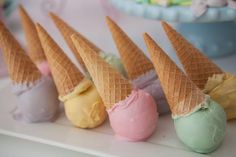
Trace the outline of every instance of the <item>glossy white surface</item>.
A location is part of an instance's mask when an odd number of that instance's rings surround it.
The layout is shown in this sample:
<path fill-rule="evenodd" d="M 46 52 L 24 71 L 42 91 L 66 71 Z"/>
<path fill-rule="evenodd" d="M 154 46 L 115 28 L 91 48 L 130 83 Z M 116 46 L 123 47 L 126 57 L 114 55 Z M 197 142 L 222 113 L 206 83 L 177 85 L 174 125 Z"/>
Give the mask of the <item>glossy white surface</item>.
<path fill-rule="evenodd" d="M 184 157 L 190 157 L 188 156 L 196 157 L 205 156 L 200 154 L 194 153 L 184 146 L 178 139 L 175 133 L 172 121 L 169 115 L 164 116 L 160 118 L 155 134 L 145 142 L 140 142 L 136 143 L 120 141 L 114 138 L 113 134 L 108 122 L 105 124 L 95 129 L 88 130 L 84 129 L 75 128 L 67 121 L 62 109 L 62 112 L 58 120 L 52 123 L 47 123 L 29 124 L 21 123 L 12 119 L 10 113 L 17 102 L 17 98 L 10 91 L 9 81 L 5 79 L 0 81 L 1 88 L 0 93 L 0 134 L 11 136 L 36 142 L 54 146 L 70 150 L 98 156 L 128 156 L 126 157 L 134 156 L 138 157 L 147 156 L 161 156 L 170 157 L 176 155 Z M 229 122 L 228 128 L 226 136 L 223 144 L 215 153 L 207 155 L 212 157 L 231 156 L 235 153 L 234 147 L 236 143 L 236 138 L 235 134 L 236 130 L 236 122 Z"/>
<path fill-rule="evenodd" d="M 27 140 L 10 136 L 2 135 L 0 133 L 0 156 L 3 157 L 25 157 L 29 156 L 34 157 L 92 157 L 91 155 L 83 154 L 85 153 L 80 153 L 73 151 L 64 149 L 57 147 L 52 146 L 43 144 L 36 142 L 34 142 Z"/>

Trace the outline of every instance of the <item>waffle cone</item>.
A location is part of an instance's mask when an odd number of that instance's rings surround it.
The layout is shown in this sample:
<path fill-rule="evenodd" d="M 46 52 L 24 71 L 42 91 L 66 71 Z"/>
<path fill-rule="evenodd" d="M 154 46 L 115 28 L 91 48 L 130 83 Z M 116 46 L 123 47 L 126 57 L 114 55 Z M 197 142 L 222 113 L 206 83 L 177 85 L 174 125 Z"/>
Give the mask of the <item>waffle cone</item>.
<path fill-rule="evenodd" d="M 155 68 L 158 75 L 165 94 L 171 109 L 173 117 L 174 116 L 183 116 L 191 113 L 194 112 L 195 107 L 202 103 L 205 99 L 205 96 L 199 88 L 188 78 L 185 75 L 169 57 L 165 53 L 155 42 L 149 35 L 145 34 L 144 37 L 147 46 L 149 51 Z"/>
<path fill-rule="evenodd" d="M 52 75 L 60 96 L 64 96 L 72 92 L 75 87 L 79 84 L 84 77 L 77 68 L 69 59 L 62 50 L 42 27 L 38 24 L 36 25 L 40 40 L 42 45 L 48 62 L 52 73 Z"/>
<path fill-rule="evenodd" d="M 154 69 L 153 65 L 150 60 L 146 57 L 142 51 L 126 34 L 117 24 L 108 17 L 107 16 L 106 20 L 111 33 L 114 40 L 121 56 L 122 61 L 126 69 L 130 79 L 133 80 L 144 74 L 152 69 Z"/>
<path fill-rule="evenodd" d="M 54 22 L 57 27 L 62 35 L 64 39 L 73 53 L 84 70 L 86 70 L 86 66 L 84 64 L 82 59 L 76 49 L 71 39 L 71 35 L 75 34 L 83 40 L 85 40 L 95 52 L 99 53 L 102 50 L 95 45 L 87 39 L 81 34 L 74 30 L 74 29 L 61 19 L 59 17 L 52 13 L 50 13 L 50 15 Z"/>
<path fill-rule="evenodd" d="M 27 84 L 32 83 L 36 81 L 41 78 L 41 74 L 37 68 L 26 54 L 17 41 L 4 25 L 1 21 L 0 24 L 0 47 L 1 47 L 3 51 L 3 55 L 8 69 L 9 75 L 13 83 L 22 84 Z"/>
<path fill-rule="evenodd" d="M 19 6 L 19 13 L 21 18 L 21 22 L 23 27 L 23 29 L 25 33 L 25 37 L 27 42 L 28 52 L 31 59 L 35 64 L 37 64 L 41 62 L 46 60 L 46 58 L 44 54 L 42 46 L 41 46 L 37 32 L 37 31 L 33 22 L 25 10 L 22 6 Z"/>
<path fill-rule="evenodd" d="M 131 94 L 132 88 L 131 84 L 125 79 L 114 69 L 107 63 L 101 58 L 99 56 L 89 45 L 86 40 L 83 40 L 75 34 L 75 35 L 72 36 L 72 41 L 74 42 L 75 46 L 80 54 L 90 74 L 99 93 L 102 98 L 105 105 L 107 109 L 111 108 L 114 104 L 124 99 Z"/>
<path fill-rule="evenodd" d="M 176 51 L 178 57 L 183 65 L 186 72 L 189 77 L 200 89 L 204 89 L 206 83 L 209 77 L 211 77 L 215 74 L 220 74 L 224 72 L 214 63 L 196 48 L 181 35 L 169 25 L 167 23 L 163 22 L 162 23 L 165 31 L 173 46 Z"/>

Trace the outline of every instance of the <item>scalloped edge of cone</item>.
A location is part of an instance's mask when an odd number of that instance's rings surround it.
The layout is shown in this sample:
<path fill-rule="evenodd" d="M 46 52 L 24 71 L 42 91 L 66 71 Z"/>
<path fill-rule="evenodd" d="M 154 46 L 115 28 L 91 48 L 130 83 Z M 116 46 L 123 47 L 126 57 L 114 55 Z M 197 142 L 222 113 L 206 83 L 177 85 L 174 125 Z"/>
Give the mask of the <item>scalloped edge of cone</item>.
<path fill-rule="evenodd" d="M 151 61 L 145 55 L 143 52 L 132 40 L 124 31 L 119 25 L 108 16 L 106 16 L 106 21 L 114 42 L 115 42 L 116 48 L 117 48 L 122 60 L 123 65 L 124 65 L 127 72 L 131 80 L 134 80 L 148 72 L 154 69 L 154 67 Z M 139 63 L 143 63 L 142 65 Z"/>
<path fill-rule="evenodd" d="M 25 52 L 19 43 L 3 23 L 0 20 L 0 33 L 1 35 L 0 40 L 1 45 L 3 44 L 4 46 L 0 46 L 3 48 L 3 55 L 8 71 L 10 77 L 13 82 L 13 83 L 20 84 L 24 84 L 28 85 L 35 82 L 41 78 L 42 76 L 40 72 L 33 62 L 30 60 L 29 56 L 27 56 Z M 17 60 L 19 61 L 17 63 L 16 59 Z"/>
<path fill-rule="evenodd" d="M 48 33 L 41 25 L 37 23 L 36 26 L 40 39 L 41 42 L 44 49 L 47 60 L 51 69 L 52 75 L 57 88 L 60 94 L 60 96 L 65 96 L 71 93 L 75 88 L 84 78 L 83 74 L 78 69 L 64 52 Z M 63 63 L 59 63 L 60 60 Z M 69 69 L 68 65 L 69 66 L 71 67 Z M 55 58 L 53 57 L 56 56 Z"/>
<path fill-rule="evenodd" d="M 185 116 L 195 112 L 198 107 L 204 104 L 206 97 L 202 91 L 189 79 L 175 63 L 153 39 L 146 33 L 143 35 L 147 47 L 149 52 L 156 71 L 159 76 L 160 81 L 172 112 L 172 116 L 174 117 Z M 178 91 L 178 96 L 176 96 L 176 91 Z M 179 91 L 184 91 L 186 92 L 179 93 Z M 169 80 L 170 76 L 173 80 Z M 178 78 L 173 79 L 174 76 Z M 171 70 L 172 72 L 169 71 Z M 184 82 L 184 87 L 183 85 Z"/>
<path fill-rule="evenodd" d="M 71 36 L 72 40 L 75 45 L 75 46 L 79 51 L 82 58 L 90 74 L 99 93 L 102 98 L 105 105 L 107 109 L 109 109 L 117 103 L 125 99 L 131 94 L 132 90 L 132 86 L 118 71 L 113 68 L 106 62 L 91 48 L 89 46 L 86 41 L 85 41 L 80 38 L 75 34 Z M 111 81 L 110 77 L 114 78 L 111 80 L 117 80 L 112 83 L 108 83 Z M 121 93 L 120 91 L 122 90 L 124 89 L 126 90 Z M 104 81 L 104 79 L 109 80 L 108 82 Z M 101 70 L 98 74 L 97 70 Z M 113 74 L 114 75 L 109 75 L 109 74 Z"/>
<path fill-rule="evenodd" d="M 26 40 L 28 51 L 28 53 L 31 59 L 35 64 L 39 64 L 44 61 L 46 61 L 46 57 L 45 55 L 39 39 L 35 25 L 33 21 L 23 6 L 21 4 L 18 6 L 18 10 L 21 22 L 21 25 L 24 31 L 24 35 Z"/>
<path fill-rule="evenodd" d="M 189 77 L 200 89 L 204 89 L 209 77 L 211 77 L 215 74 L 220 74 L 224 73 L 222 69 L 219 67 L 205 55 L 198 49 L 186 39 L 166 22 L 162 21 L 161 23 L 163 28 L 173 47 L 178 57 L 186 72 Z"/>

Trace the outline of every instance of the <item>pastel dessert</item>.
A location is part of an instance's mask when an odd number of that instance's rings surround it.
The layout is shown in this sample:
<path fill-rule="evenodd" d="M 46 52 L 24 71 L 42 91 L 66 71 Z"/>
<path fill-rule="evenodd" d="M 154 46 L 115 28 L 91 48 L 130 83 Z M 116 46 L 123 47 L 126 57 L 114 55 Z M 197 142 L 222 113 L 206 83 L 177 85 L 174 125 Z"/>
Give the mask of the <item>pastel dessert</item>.
<path fill-rule="evenodd" d="M 20 121 L 32 123 L 33 122 L 40 122 L 51 121 L 55 119 L 58 113 L 59 104 L 58 95 L 57 91 L 52 79 L 48 76 L 42 75 L 35 65 L 24 51 L 20 45 L 13 36 L 4 25 L 1 21 L 0 23 L 0 46 L 3 51 L 3 56 L 7 65 L 9 75 L 12 82 L 12 92 L 17 96 L 18 100 L 15 110 L 13 112 L 13 118 Z"/>
<path fill-rule="evenodd" d="M 63 51 L 49 35 L 42 26 L 38 24 L 36 25 L 40 40 L 42 45 L 48 62 L 52 73 L 53 78 L 59 93 L 59 98 L 64 104 L 65 112 L 67 117 L 71 122 L 71 123 L 77 127 L 84 128 L 93 128 L 98 126 L 104 122 L 106 118 L 106 110 L 101 98 L 98 93 L 95 87 L 91 81 L 83 76 L 83 75 L 72 62 L 68 58 Z"/>
<path fill-rule="evenodd" d="M 210 96 L 206 95 L 188 78 L 186 76 L 169 57 L 155 42 L 148 34 L 144 34 L 144 38 L 152 59 L 155 69 L 158 74 L 159 78 L 172 112 L 172 118 L 174 121 L 175 128 L 177 135 L 182 142 L 191 149 L 196 152 L 203 153 L 209 153 L 217 149 L 223 141 L 226 129 L 227 122 L 225 113 L 222 107 L 216 102 L 211 99 Z"/>
<path fill-rule="evenodd" d="M 23 6 L 20 5 L 19 8 L 19 12 L 21 19 L 21 23 L 23 27 L 24 32 L 27 43 L 28 53 L 31 59 L 41 72 L 43 75 L 50 76 L 50 70 L 44 54 L 43 49 L 39 40 L 39 38 L 34 23 L 27 13 L 23 7 Z"/>
<path fill-rule="evenodd" d="M 72 34 L 77 34 L 81 39 L 86 41 L 94 51 L 98 53 L 102 58 L 114 68 L 118 70 L 122 75 L 126 77 L 127 75 L 125 70 L 122 64 L 120 59 L 115 55 L 110 53 L 105 53 L 107 52 L 103 51 L 94 44 L 81 34 L 74 29 L 61 19 L 59 17 L 52 13 L 50 13 L 50 15 L 54 22 L 64 38 L 68 45 L 71 50 L 74 54 L 81 66 L 85 73 L 89 77 L 86 67 L 83 62 L 83 61 L 80 56 L 73 44 L 71 38 L 70 38 Z"/>
<path fill-rule="evenodd" d="M 207 13 L 208 8 L 212 7 L 214 8 L 219 7 L 223 7 L 228 6 L 230 8 L 236 9 L 236 1 L 234 0 L 192 0 L 192 3 L 191 8 L 195 16 L 199 17 L 203 15 L 206 11 Z"/>
<path fill-rule="evenodd" d="M 228 120 L 236 118 L 236 76 L 233 74 L 225 72 L 213 62 L 208 58 L 189 42 L 181 35 L 169 25 L 163 21 L 163 26 L 165 31 L 171 42 L 189 78 L 206 94 L 210 95 L 212 99 L 221 105 L 224 109 L 226 113 Z"/>
<path fill-rule="evenodd" d="M 110 29 L 113 38 L 119 51 L 122 61 L 127 72 L 130 80 L 131 80 L 133 85 L 138 88 L 143 90 L 148 93 L 152 95 L 157 105 L 157 109 L 160 114 L 167 113 L 169 112 L 169 106 L 165 97 L 165 95 L 162 89 L 154 68 L 153 65 L 150 60 L 146 57 L 142 51 L 126 34 L 117 24 L 108 17 L 107 18 L 107 23 Z"/>
<path fill-rule="evenodd" d="M 156 105 L 151 95 L 144 91 L 139 89 L 133 89 L 132 85 L 116 70 L 112 68 L 112 66 L 104 61 L 90 46 L 86 40 L 82 40 L 77 34 L 72 35 L 72 40 L 88 70 L 97 89 L 102 98 L 109 116 L 110 124 L 117 138 L 122 140 L 131 141 L 142 141 L 146 139 L 152 135 L 155 130 L 157 122 L 158 117 L 158 113 L 156 111 Z"/>

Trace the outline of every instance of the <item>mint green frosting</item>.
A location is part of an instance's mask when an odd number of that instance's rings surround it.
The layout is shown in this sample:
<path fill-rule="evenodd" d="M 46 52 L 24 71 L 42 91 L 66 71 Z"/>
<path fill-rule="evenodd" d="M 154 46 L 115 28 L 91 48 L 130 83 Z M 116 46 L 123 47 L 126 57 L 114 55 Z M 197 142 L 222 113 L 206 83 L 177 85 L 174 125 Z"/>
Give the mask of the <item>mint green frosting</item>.
<path fill-rule="evenodd" d="M 101 57 L 115 69 L 119 71 L 123 76 L 127 78 L 127 74 L 125 69 L 120 58 L 119 59 L 116 55 L 109 53 L 99 52 L 101 53 L 99 53 Z"/>
<path fill-rule="evenodd" d="M 209 98 L 208 98 L 204 104 L 206 105 L 197 111 L 187 116 L 174 119 L 175 128 L 178 136 L 181 141 L 194 151 L 201 153 L 209 153 L 217 149 L 223 140 L 225 134 L 227 122 L 226 121 L 226 115 L 223 109 L 220 105 Z"/>

